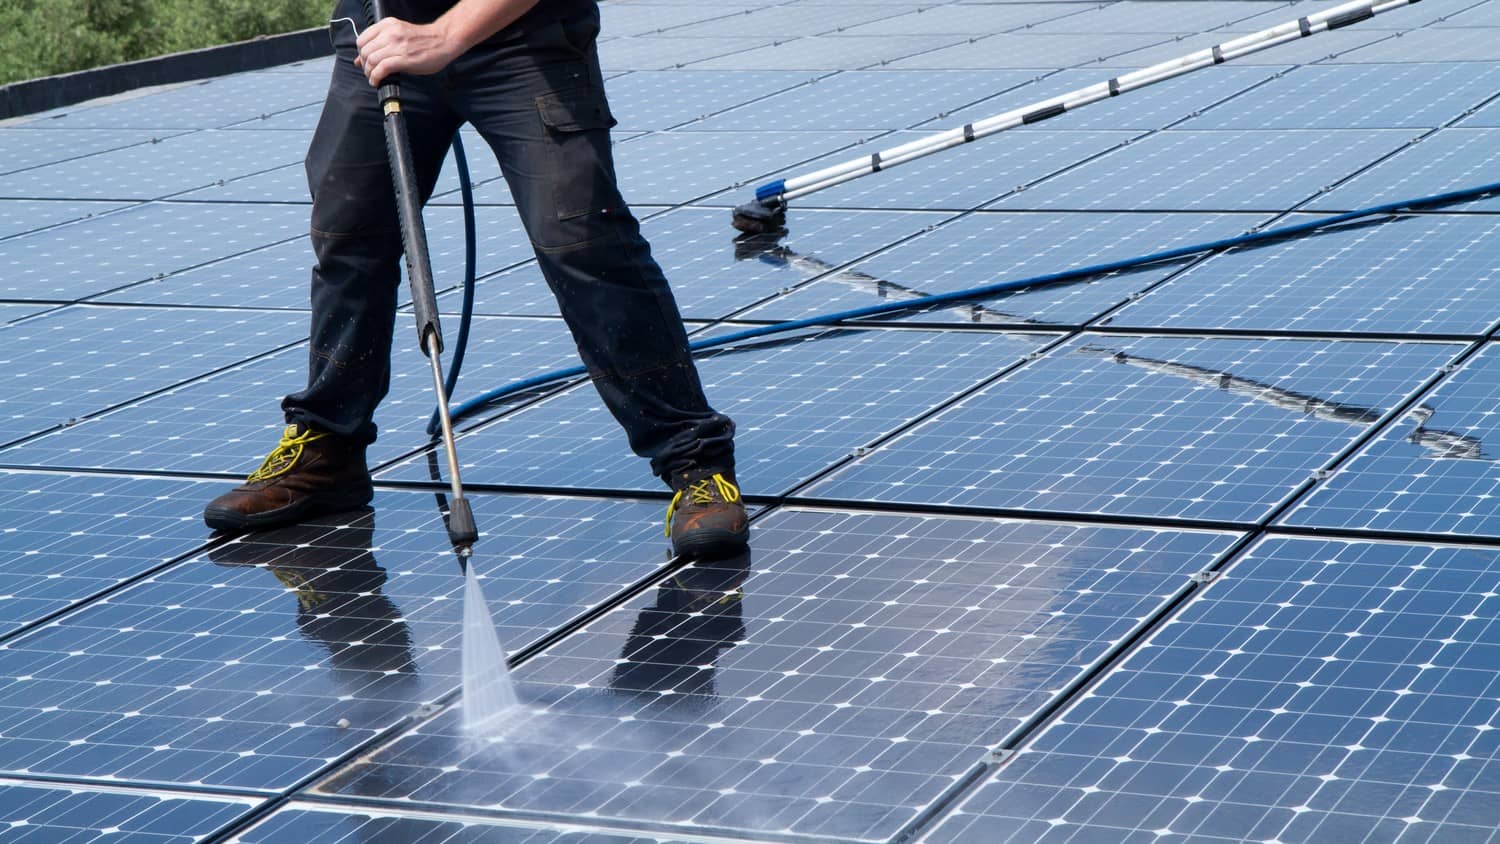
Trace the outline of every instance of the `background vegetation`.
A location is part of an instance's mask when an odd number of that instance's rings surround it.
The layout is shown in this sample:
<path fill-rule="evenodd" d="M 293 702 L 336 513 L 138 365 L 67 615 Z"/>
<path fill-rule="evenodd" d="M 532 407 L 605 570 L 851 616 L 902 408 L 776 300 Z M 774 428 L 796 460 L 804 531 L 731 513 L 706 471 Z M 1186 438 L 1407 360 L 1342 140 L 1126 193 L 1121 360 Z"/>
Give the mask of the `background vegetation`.
<path fill-rule="evenodd" d="M 0 0 L 0 84 L 252 38 L 259 35 L 288 32 L 326 24 L 333 0 Z"/>

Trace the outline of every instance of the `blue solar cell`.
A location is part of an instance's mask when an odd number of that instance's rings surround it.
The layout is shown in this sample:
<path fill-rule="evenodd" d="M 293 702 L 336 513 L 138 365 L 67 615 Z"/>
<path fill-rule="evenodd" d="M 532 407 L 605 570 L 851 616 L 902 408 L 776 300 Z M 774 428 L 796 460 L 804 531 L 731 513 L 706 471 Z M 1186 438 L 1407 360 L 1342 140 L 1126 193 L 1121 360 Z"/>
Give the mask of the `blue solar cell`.
<path fill-rule="evenodd" d="M 14 773 L 275 790 L 286 788 L 458 686 L 462 576 L 450 553 L 431 493 L 381 493 L 374 514 L 351 513 L 226 544 L 7 642 L 0 654 L 0 769 Z M 656 569 L 661 560 L 660 507 L 654 503 L 473 496 L 477 522 L 486 530 L 475 557 L 491 596 L 502 643 L 519 649 Z M 202 501 L 173 499 L 182 512 L 197 517 Z"/>
<path fill-rule="evenodd" d="M 701 62 L 714 57 L 753 49 L 772 43 L 774 39 L 767 37 L 673 37 L 670 32 L 661 35 L 603 39 L 597 44 L 601 65 L 606 71 L 667 70 Z M 752 69 L 758 70 L 778 68 L 757 67 Z"/>
<path fill-rule="evenodd" d="M 601 3 L 600 10 L 603 35 L 615 37 L 642 35 L 672 29 L 700 21 L 739 14 L 756 6 L 749 4 L 675 5 L 633 3 Z"/>
<path fill-rule="evenodd" d="M 913 71 L 873 70 L 843 72 L 736 108 L 693 124 L 689 129 L 748 130 L 770 127 L 789 130 L 893 130 L 907 128 L 1029 81 L 1035 74 L 1023 71 Z"/>
<path fill-rule="evenodd" d="M 925 843 L 1196 840 L 1481 842 L 1492 840 L 1500 819 L 1500 764 L 1496 760 L 1494 676 L 1485 659 L 1495 645 L 1482 606 L 1492 600 L 1500 564 L 1494 549 L 1272 538 L 1261 543 L 1076 703 L 926 837 Z"/>
<path fill-rule="evenodd" d="M 748 494 L 769 494 L 788 489 L 1027 355 L 1050 337 L 1034 335 L 970 334 L 898 330 L 830 331 L 789 340 L 772 340 L 700 359 L 698 367 L 708 396 L 716 409 L 736 419 L 736 468 L 738 480 Z M 631 454 L 622 432 L 590 386 L 583 386 L 469 433 L 460 440 L 461 475 L 466 482 L 543 485 L 567 488 L 659 489 L 644 462 Z M 382 478 L 430 479 L 427 461 L 420 458 L 380 474 Z"/>
<path fill-rule="evenodd" d="M 1500 27 L 1500 6 L 1487 2 L 1478 3 L 1468 2 L 1458 2 L 1465 9 L 1447 15 L 1444 19 L 1436 21 L 1430 25 L 1436 29 L 1463 29 L 1475 27 Z"/>
<path fill-rule="evenodd" d="M 1464 128 L 1500 128 L 1500 98 L 1496 98 L 1489 101 L 1487 105 L 1477 109 L 1475 113 L 1461 121 L 1458 125 Z"/>
<path fill-rule="evenodd" d="M 1108 57 L 1134 50 L 1163 41 L 1168 35 L 1134 33 L 1103 35 L 1054 34 L 1028 33 L 1003 33 L 934 49 L 939 45 L 927 45 L 925 50 L 909 57 L 890 62 L 889 67 L 897 69 L 985 69 L 1032 68 L 1048 70 L 1096 64 Z"/>
<path fill-rule="evenodd" d="M 307 349 L 298 347 L 193 383 L 0 453 L 0 462 L 17 465 L 245 474 L 255 468 L 276 443 L 285 423 L 278 404 L 283 396 L 302 388 L 307 383 Z M 577 364 L 576 348 L 560 320 L 521 320 L 481 317 L 475 319 L 458 397 L 552 369 Z M 413 344 L 393 351 L 391 392 L 375 416 L 381 438 L 369 448 L 367 458 L 373 466 L 411 453 L 431 443 L 425 429 L 434 407 L 432 369 Z M 489 415 L 508 409 L 498 404 Z"/>
<path fill-rule="evenodd" d="M 319 786 L 317 792 L 342 797 L 379 797 L 425 806 L 459 806 L 659 823 L 750 837 L 763 833 L 822 835 L 842 841 L 885 841 L 978 762 L 986 744 L 997 741 L 1232 542 L 1233 535 L 989 520 L 791 510 L 757 523 L 755 556 L 691 566 L 525 664 L 515 676 L 524 707 L 489 740 L 463 735 L 454 709 L 417 727 Z"/>
<path fill-rule="evenodd" d="M 1342 63 L 1432 62 L 1470 61 L 1475 62 L 1492 62 L 1500 60 L 1500 41 L 1496 40 L 1499 33 L 1495 27 L 1471 27 L 1464 29 L 1419 29 L 1402 33 L 1400 37 L 1385 40 L 1340 56 L 1337 60 Z"/>
<path fill-rule="evenodd" d="M 653 254 L 669 279 L 680 310 L 688 319 L 718 319 L 803 282 L 827 268 L 846 263 L 947 219 L 949 215 L 912 212 L 843 212 L 798 209 L 791 234 L 773 245 L 765 240 L 735 240 L 725 209 L 684 208 L 650 219 L 642 227 L 652 245 Z M 491 312 L 553 314 L 558 308 L 535 265 L 486 280 L 477 287 L 476 311 Z M 788 259 L 788 250 L 799 250 L 797 258 Z"/>
<path fill-rule="evenodd" d="M 1260 518 L 1462 348 L 1459 344 L 1103 336 L 1084 336 L 1050 353 L 843 468 L 807 490 L 806 495 L 848 499 L 1107 514 L 1247 521 Z"/>
<path fill-rule="evenodd" d="M 33 168 L 144 144 L 150 144 L 182 133 L 145 130 L 92 130 L 84 129 L 67 131 L 45 128 L 46 122 L 6 127 L 0 134 L 0 175 L 7 175 Z M 0 194 L 10 196 L 18 193 L 11 178 L 7 178 L 0 186 Z"/>
<path fill-rule="evenodd" d="M 308 209 L 302 207 L 151 203 L 0 242 L 0 296 L 16 299 L 69 300 L 79 299 L 306 234 Z"/>
<path fill-rule="evenodd" d="M 206 530 L 189 502 L 209 499 L 224 487 L 201 482 L 109 476 L 78 476 L 0 471 L 0 552 L 8 562 L 0 571 L 0 634 L 7 635 L 63 609 L 82 604 L 107 589 L 202 546 Z"/>
<path fill-rule="evenodd" d="M 115 199 L 149 200 L 170 196 L 225 180 L 301 161 L 306 155 L 309 133 L 292 131 L 203 131 L 169 137 L 157 143 L 139 144 L 6 175 L 4 191 L 7 195 L 22 198 Z"/>
<path fill-rule="evenodd" d="M 272 74 L 261 72 L 239 74 L 198 81 L 162 90 L 138 92 L 118 99 L 86 102 L 49 115 L 47 121 L 27 124 L 72 131 L 87 129 L 213 129 L 266 114 L 321 101 L 326 96 L 328 77 L 326 68 L 322 74 Z"/>
<path fill-rule="evenodd" d="M 1236 25 L 1248 19 L 1279 11 L 1283 18 L 1289 19 L 1295 15 L 1287 9 L 1287 4 L 1274 2 L 1226 2 L 1222 0 L 1171 0 L 1167 2 L 1146 0 L 1127 4 L 1105 4 L 1035 26 L 1032 31 L 1043 33 L 1098 33 L 1111 34 L 1132 32 L 1149 33 L 1197 32 Z"/>
<path fill-rule="evenodd" d="M 1152 130 L 1166 127 L 1270 78 L 1278 69 L 1251 66 L 1220 68 L 1212 74 L 1191 74 L 1179 77 L 1114 98 L 1093 103 L 1023 130 L 1032 131 L 1067 129 L 1112 130 Z M 930 122 L 921 128 L 935 131 L 959 127 L 1106 81 L 1110 73 L 1100 69 L 1064 71 L 1045 76 L 1029 84 Z M 1001 139 L 990 139 L 981 143 L 995 143 Z"/>
<path fill-rule="evenodd" d="M 790 319 L 947 292 L 1092 265 L 1237 234 L 1261 221 L 1260 216 L 1167 214 L 1146 216 L 1135 214 L 1013 214 L 984 212 L 966 216 L 745 313 L 748 318 Z M 914 321 L 1081 324 L 1184 265 L 1180 262 L 1153 266 L 1140 271 L 1051 286 L 985 300 L 980 306 L 964 305 L 898 317 Z M 807 275 L 830 269 L 816 254 L 801 255 L 796 241 L 766 251 L 762 260 L 780 262 Z M 797 210 L 794 223 L 801 223 L 810 212 Z"/>
<path fill-rule="evenodd" d="M 783 38 L 836 33 L 864 23 L 894 18 L 920 8 L 919 4 L 892 4 L 830 6 L 807 4 L 784 4 L 748 10 L 739 14 L 727 15 L 675 28 L 671 31 L 672 36 L 695 37 L 739 36 L 767 36 Z"/>
<path fill-rule="evenodd" d="M 924 34 L 943 35 L 954 34 L 972 37 L 988 35 L 1021 28 L 1029 28 L 1038 23 L 1079 13 L 1079 6 L 1046 2 L 1020 2 L 977 5 L 948 4 L 925 7 L 893 17 L 849 27 L 846 31 L 852 35 L 907 35 Z"/>
<path fill-rule="evenodd" d="M 1109 324 L 1116 326 L 1263 330 L 1296 329 L 1325 332 L 1357 331 L 1424 334 L 1481 334 L 1495 324 L 1500 307 L 1500 261 L 1486 246 L 1500 237 L 1500 220 L 1487 216 L 1427 215 L 1401 218 L 1378 225 L 1358 225 L 1259 248 L 1222 254 L 1192 269 L 1110 317 Z M 1311 218 L 1299 214 L 1285 223 L 1304 223 Z"/>
<path fill-rule="evenodd" d="M 902 59 L 963 42 L 967 38 L 955 35 L 864 36 L 851 35 L 830 35 L 795 38 L 706 60 L 695 64 L 697 69 L 738 70 L 856 70 L 888 65 L 900 68 Z"/>
<path fill-rule="evenodd" d="M 279 844 L 290 840 L 315 841 L 321 844 L 359 844 L 415 842 L 440 842 L 444 844 L 690 844 L 701 839 L 679 837 L 666 832 L 633 833 L 580 826 L 574 823 L 563 825 L 526 825 L 483 817 L 405 813 L 397 811 L 332 807 L 306 802 L 293 803 L 278 810 L 261 822 L 233 839 L 238 844 Z"/>
<path fill-rule="evenodd" d="M 1285 210 L 1317 194 L 1322 188 L 1360 171 L 1409 142 L 1416 130 L 1356 130 L 1204 132 L 1170 130 L 1154 134 L 993 204 L 1001 209 L 1082 210 Z M 1305 166 L 1312 161 L 1321 162 L 1319 167 Z"/>
<path fill-rule="evenodd" d="M 34 304 L 0 304 L 0 324 L 7 324 L 47 310 L 52 306 Z"/>
<path fill-rule="evenodd" d="M 288 325 L 287 315 L 201 309 L 127 309 L 74 306 L 0 329 L 0 356 L 10 368 L 5 393 L 0 395 L 0 444 L 47 430 L 294 342 L 306 334 L 306 321 L 299 318 Z"/>
<path fill-rule="evenodd" d="M 798 207 L 830 207 L 936 209 L 972 209 L 1034 181 L 1099 155 L 1131 140 L 1138 133 L 1126 132 L 1017 132 L 952 149 L 814 193 L 793 203 Z M 929 136 L 932 132 L 896 132 L 880 137 L 857 149 L 840 151 L 802 165 L 782 176 L 801 175 Z M 745 201 L 746 196 L 734 195 L 734 204 Z"/>
<path fill-rule="evenodd" d="M 1309 129 L 1439 127 L 1492 96 L 1500 85 L 1500 64 L 1454 62 L 1437 64 L 1337 65 L 1301 67 L 1215 108 L 1182 127 L 1190 129 Z"/>
<path fill-rule="evenodd" d="M 1500 140 L 1500 129 L 1470 129 L 1448 128 L 1424 139 L 1308 204 L 1308 210 L 1344 211 L 1496 183 L 1500 178 L 1493 164 L 1493 151 Z M 1446 206 L 1444 210 L 1500 211 L 1500 196 L 1487 199 Z"/>
<path fill-rule="evenodd" d="M 1495 468 L 1500 449 L 1495 445 L 1500 424 L 1495 421 L 1497 402 L 1500 397 L 1500 348 L 1490 346 L 1443 382 L 1404 417 L 1358 453 L 1331 478 L 1315 487 L 1308 497 L 1282 519 L 1287 524 L 1356 529 L 1394 530 L 1436 534 L 1500 536 L 1500 514 L 1492 502 L 1500 485 Z"/>
<path fill-rule="evenodd" d="M 84 219 L 130 206 L 120 203 L 59 201 L 0 200 L 0 239 L 6 238 L 68 222 Z"/>
<path fill-rule="evenodd" d="M 685 69 L 665 72 L 641 71 L 609 81 L 606 86 L 611 110 L 623 130 L 665 130 L 808 82 L 816 78 L 817 74 L 794 71 L 703 71 Z M 750 128 L 793 128 L 777 122 L 758 124 Z M 822 129 L 838 129 L 842 126 L 818 126 Z M 705 124 L 694 121 L 694 129 Z"/>
<path fill-rule="evenodd" d="M 260 800 L 251 798 L 134 791 L 68 785 L 64 786 L 0 779 L 0 827 L 6 830 L 2 837 L 9 842 L 64 842 L 107 841 L 122 844 L 191 844 L 208 836 L 250 812 Z"/>

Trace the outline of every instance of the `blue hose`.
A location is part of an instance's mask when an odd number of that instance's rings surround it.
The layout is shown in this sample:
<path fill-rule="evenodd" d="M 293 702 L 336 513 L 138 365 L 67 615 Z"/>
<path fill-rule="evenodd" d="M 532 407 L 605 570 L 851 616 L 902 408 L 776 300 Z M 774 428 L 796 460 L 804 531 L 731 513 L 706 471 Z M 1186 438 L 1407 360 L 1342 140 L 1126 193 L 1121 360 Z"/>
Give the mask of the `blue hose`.
<path fill-rule="evenodd" d="M 762 326 L 689 343 L 690 350 L 695 351 L 725 346 L 764 336 L 870 317 L 992 297 L 999 294 L 1103 274 L 1201 253 L 1301 235 L 1361 218 L 1419 208 L 1444 205 L 1500 192 L 1500 181 L 1476 187 L 1368 207 L 1309 222 L 1202 243 L 1185 246 L 1134 257 L 948 293 L 848 310 Z M 458 419 L 504 397 L 587 374 L 586 367 L 577 366 L 545 373 L 499 387 L 451 408 L 452 418 Z M 471 288 L 465 300 L 465 329 L 472 300 Z M 462 348 L 462 338 L 455 352 L 454 373 Z"/>

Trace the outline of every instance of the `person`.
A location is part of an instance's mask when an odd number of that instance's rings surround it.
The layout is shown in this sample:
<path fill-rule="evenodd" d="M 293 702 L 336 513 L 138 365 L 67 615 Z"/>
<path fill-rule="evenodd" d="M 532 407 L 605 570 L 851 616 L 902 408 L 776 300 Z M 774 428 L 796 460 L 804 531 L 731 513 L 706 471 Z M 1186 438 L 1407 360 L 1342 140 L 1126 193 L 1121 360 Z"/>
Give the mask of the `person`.
<path fill-rule="evenodd" d="M 400 231 L 376 87 L 397 73 L 423 202 L 429 199 L 450 142 L 461 123 L 469 122 L 494 150 L 541 268 L 602 400 L 627 434 L 630 446 L 675 493 L 667 512 L 667 530 L 676 554 L 698 557 L 730 556 L 747 546 L 748 522 L 734 474 L 733 421 L 710 407 L 692 359 L 676 301 L 617 185 L 610 148 L 611 116 L 595 47 L 600 21 L 597 0 L 392 0 L 387 17 L 357 33 L 347 24 L 330 29 L 337 53 L 329 92 L 305 162 L 313 201 L 310 234 L 317 262 L 312 273 L 310 358 L 307 388 L 282 400 L 287 426 L 273 451 L 242 485 L 208 503 L 203 514 L 208 527 L 229 532 L 264 529 L 366 504 L 374 495 L 364 453 L 376 436 L 374 410 L 389 389 L 389 362 L 399 284 Z M 333 19 L 366 20 L 360 0 L 340 0 Z"/>

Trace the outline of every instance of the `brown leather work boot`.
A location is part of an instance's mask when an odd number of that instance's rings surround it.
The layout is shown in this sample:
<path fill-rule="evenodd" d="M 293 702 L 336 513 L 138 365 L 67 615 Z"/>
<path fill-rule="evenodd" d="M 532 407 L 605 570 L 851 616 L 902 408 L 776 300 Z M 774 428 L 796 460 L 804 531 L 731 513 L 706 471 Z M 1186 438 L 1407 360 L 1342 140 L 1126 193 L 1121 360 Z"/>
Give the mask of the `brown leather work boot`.
<path fill-rule="evenodd" d="M 368 504 L 373 496 L 372 482 L 365 463 L 365 447 L 346 438 L 294 424 L 285 429 L 277 446 L 257 470 L 248 476 L 246 483 L 216 498 L 204 508 L 204 521 L 209 527 L 219 531 L 232 532 L 266 529 L 295 523 L 315 515 L 354 509 Z"/>
<path fill-rule="evenodd" d="M 719 559 L 743 552 L 748 546 L 748 518 L 732 473 L 710 468 L 693 470 L 671 477 L 670 483 L 676 494 L 668 508 L 666 519 L 666 534 L 671 537 L 674 554 L 697 559 Z"/>

